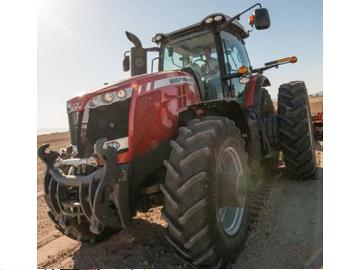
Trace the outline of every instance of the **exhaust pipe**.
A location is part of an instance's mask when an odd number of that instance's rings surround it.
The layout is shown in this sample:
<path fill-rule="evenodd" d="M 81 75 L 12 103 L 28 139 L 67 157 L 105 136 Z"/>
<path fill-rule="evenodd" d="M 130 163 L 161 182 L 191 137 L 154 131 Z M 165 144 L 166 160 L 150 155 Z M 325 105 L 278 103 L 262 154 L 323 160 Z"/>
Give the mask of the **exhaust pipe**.
<path fill-rule="evenodd" d="M 130 53 L 130 66 L 131 76 L 141 75 L 147 73 L 147 50 L 142 47 L 142 44 L 139 38 L 135 35 L 127 31 L 125 31 L 126 35 L 130 42 L 134 43 L 134 47 L 131 48 Z M 125 68 L 127 65 L 128 67 L 129 57 L 129 56 L 125 56 L 123 64 Z M 125 62 L 126 64 L 125 66 L 124 64 Z M 126 70 L 124 69 L 124 71 L 128 71 Z"/>
<path fill-rule="evenodd" d="M 135 48 L 142 48 L 142 44 L 139 38 L 134 34 L 127 31 L 125 31 L 127 37 L 129 41 L 133 43 Z"/>

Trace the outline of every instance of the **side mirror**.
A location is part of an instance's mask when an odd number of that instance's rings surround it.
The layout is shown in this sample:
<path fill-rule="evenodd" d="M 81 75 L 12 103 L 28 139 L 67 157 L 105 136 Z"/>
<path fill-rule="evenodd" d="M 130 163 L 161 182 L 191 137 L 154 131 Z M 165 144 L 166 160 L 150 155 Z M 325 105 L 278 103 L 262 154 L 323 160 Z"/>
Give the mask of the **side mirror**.
<path fill-rule="evenodd" d="M 254 21 L 255 27 L 257 30 L 261 30 L 266 29 L 270 27 L 270 17 L 267 9 L 265 8 L 258 8 L 260 9 L 255 9 L 254 14 Z"/>
<path fill-rule="evenodd" d="M 127 55 L 126 55 L 123 60 L 123 71 L 125 72 L 129 71 L 130 67 L 130 57 Z"/>

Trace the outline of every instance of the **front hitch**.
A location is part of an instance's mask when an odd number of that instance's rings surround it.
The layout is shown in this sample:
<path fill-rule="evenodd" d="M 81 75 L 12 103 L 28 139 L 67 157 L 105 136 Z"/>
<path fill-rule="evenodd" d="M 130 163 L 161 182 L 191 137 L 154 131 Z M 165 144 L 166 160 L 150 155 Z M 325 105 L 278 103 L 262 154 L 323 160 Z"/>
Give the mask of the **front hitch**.
<path fill-rule="evenodd" d="M 66 219 L 85 217 L 90 224 L 90 229 L 94 234 L 99 234 L 103 231 L 105 227 L 117 227 L 126 228 L 131 221 L 131 217 L 129 203 L 129 189 L 128 185 L 129 171 L 129 164 L 117 165 L 117 150 L 111 146 L 103 149 L 99 145 L 95 146 L 96 151 L 99 158 L 104 161 L 104 166 L 87 175 L 67 175 L 58 167 L 54 166 L 54 164 L 61 154 L 55 151 L 45 152 L 49 145 L 45 144 L 38 149 L 38 156 L 47 166 L 44 182 L 44 189 L 45 199 L 56 220 L 66 229 Z M 98 145 L 104 141 L 98 141 Z"/>

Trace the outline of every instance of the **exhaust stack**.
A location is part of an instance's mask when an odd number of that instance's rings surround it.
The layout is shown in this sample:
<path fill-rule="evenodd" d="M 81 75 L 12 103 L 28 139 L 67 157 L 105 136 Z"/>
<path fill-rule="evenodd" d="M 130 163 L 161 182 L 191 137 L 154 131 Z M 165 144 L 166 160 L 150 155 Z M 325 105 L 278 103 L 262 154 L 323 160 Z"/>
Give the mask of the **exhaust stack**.
<path fill-rule="evenodd" d="M 134 43 L 134 47 L 131 48 L 130 53 L 130 64 L 131 76 L 141 75 L 142 74 L 146 74 L 147 72 L 147 50 L 142 47 L 142 44 L 139 38 L 135 35 L 127 31 L 125 31 L 126 35 L 130 42 Z M 128 56 L 125 56 L 124 61 L 129 61 Z M 124 68 L 124 71 L 128 71 L 126 70 Z"/>

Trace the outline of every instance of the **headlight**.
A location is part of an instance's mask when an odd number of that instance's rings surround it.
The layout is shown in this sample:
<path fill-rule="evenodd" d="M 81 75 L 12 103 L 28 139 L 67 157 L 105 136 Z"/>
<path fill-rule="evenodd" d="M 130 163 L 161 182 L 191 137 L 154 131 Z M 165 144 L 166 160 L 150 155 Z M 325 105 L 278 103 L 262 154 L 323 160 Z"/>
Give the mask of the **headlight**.
<path fill-rule="evenodd" d="M 96 107 L 97 105 L 98 107 L 99 101 L 97 96 L 96 96 L 94 97 L 93 97 L 89 103 L 89 106 L 92 108 Z"/>
<path fill-rule="evenodd" d="M 209 17 L 205 19 L 205 23 L 208 24 L 212 22 L 213 22 L 213 18 L 211 17 Z"/>
<path fill-rule="evenodd" d="M 111 93 L 106 93 L 102 95 L 102 98 L 103 102 L 108 103 L 112 102 L 114 100 L 114 96 L 113 93 L 109 92 Z"/>
<path fill-rule="evenodd" d="M 222 20 L 223 18 L 223 16 L 219 15 L 218 15 L 214 17 L 214 20 L 217 21 L 217 22 Z"/>
<path fill-rule="evenodd" d="M 117 93 L 118 98 L 121 99 L 125 99 L 127 96 L 127 94 L 125 90 L 119 90 Z"/>

